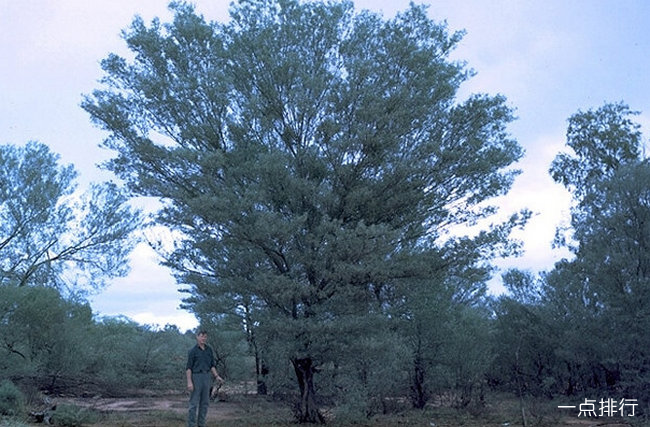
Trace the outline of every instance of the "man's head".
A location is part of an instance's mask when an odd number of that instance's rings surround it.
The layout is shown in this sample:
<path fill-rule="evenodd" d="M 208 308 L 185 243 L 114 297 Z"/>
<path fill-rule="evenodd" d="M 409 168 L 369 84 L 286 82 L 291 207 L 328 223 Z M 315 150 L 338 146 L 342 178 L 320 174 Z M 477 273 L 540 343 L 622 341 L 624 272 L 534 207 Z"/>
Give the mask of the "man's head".
<path fill-rule="evenodd" d="M 197 343 L 202 347 L 205 346 L 206 342 L 207 342 L 208 334 L 206 330 L 199 330 L 196 334 Z"/>

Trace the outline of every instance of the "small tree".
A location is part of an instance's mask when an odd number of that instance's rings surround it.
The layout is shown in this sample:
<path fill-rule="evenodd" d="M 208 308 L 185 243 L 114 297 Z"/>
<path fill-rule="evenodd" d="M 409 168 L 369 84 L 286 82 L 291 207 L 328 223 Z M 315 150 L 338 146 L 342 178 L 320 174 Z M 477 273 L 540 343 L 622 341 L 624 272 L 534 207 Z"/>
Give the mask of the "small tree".
<path fill-rule="evenodd" d="M 0 374 L 7 377 L 23 380 L 36 387 L 53 390 L 67 386 L 67 380 L 78 381 L 79 372 L 83 371 L 92 354 L 84 344 L 93 324 L 90 307 L 86 304 L 67 300 L 61 297 L 58 291 L 50 287 L 38 286 L 19 287 L 3 285 L 0 290 Z"/>

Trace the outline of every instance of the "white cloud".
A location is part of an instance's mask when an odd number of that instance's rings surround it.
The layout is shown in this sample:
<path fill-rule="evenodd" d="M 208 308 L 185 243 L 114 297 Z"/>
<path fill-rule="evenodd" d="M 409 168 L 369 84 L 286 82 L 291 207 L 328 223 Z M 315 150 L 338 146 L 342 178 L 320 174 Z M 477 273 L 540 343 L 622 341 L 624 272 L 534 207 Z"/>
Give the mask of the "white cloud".
<path fill-rule="evenodd" d="M 137 313 L 127 316 L 130 318 L 141 324 L 151 326 L 158 330 L 168 325 L 176 325 L 182 333 L 188 330 L 194 330 L 198 325 L 197 319 L 189 313 L 182 311 L 184 312 L 179 312 L 173 315 L 162 315 L 158 313 L 150 312 L 145 312 Z"/>
<path fill-rule="evenodd" d="M 168 269 L 159 265 L 156 253 L 147 245 L 143 243 L 137 246 L 131 255 L 130 263 L 132 270 L 128 276 L 114 280 L 105 290 L 91 298 L 91 303 L 96 314 L 100 316 L 110 316 L 123 315 L 141 323 L 163 326 L 168 323 L 176 324 L 183 329 L 188 329 L 196 326 L 196 319 L 192 314 L 180 309 L 181 294 L 175 282 Z"/>

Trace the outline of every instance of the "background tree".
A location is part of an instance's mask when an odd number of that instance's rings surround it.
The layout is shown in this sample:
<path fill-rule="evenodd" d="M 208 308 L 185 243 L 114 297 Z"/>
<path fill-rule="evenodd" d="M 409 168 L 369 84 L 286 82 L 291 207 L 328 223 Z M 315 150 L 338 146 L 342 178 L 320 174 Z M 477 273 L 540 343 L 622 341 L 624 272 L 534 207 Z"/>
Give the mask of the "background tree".
<path fill-rule="evenodd" d="M 126 274 L 128 254 L 137 240 L 133 234 L 140 224 L 140 214 L 127 204 L 127 197 L 113 183 L 94 184 L 84 193 L 77 192 L 74 167 L 59 165 L 59 158 L 43 144 L 31 142 L 21 147 L 6 144 L 0 147 L 0 280 L 0 375 L 16 380 L 30 390 L 46 389 L 52 392 L 73 389 L 83 380 L 79 376 L 94 355 L 88 351 L 87 339 L 93 334 L 93 320 L 90 308 L 81 296 L 86 292 L 102 287 L 106 279 Z"/>
<path fill-rule="evenodd" d="M 552 270 L 536 277 L 529 273 L 513 270 L 504 275 L 504 282 L 510 292 L 496 301 L 495 338 L 497 353 L 490 377 L 492 383 L 525 395 L 584 395 L 594 393 L 638 400 L 637 413 L 648 410 L 647 402 L 647 335 L 642 332 L 648 328 L 650 292 L 648 247 L 650 210 L 649 162 L 643 156 L 643 144 L 639 124 L 632 119 L 636 113 L 623 104 L 607 104 L 597 109 L 577 113 L 568 120 L 567 145 L 573 151 L 557 155 L 549 170 L 554 179 L 568 187 L 573 197 L 571 227 L 559 232 L 557 242 L 569 246 L 575 258 L 558 262 Z"/>
<path fill-rule="evenodd" d="M 570 118 L 566 143 L 575 153 L 558 155 L 551 168 L 552 176 L 571 190 L 574 200 L 571 222 L 572 240 L 567 242 L 575 255 L 575 260 L 558 263 L 548 278 L 548 302 L 558 318 L 565 321 L 563 327 L 574 338 L 565 353 L 585 354 L 587 359 L 578 361 L 571 357 L 567 357 L 567 364 L 580 378 L 570 377 L 571 389 L 580 382 L 581 386 L 597 390 L 621 388 L 623 394 L 647 402 L 648 342 L 646 331 L 650 317 L 650 253 L 647 248 L 650 237 L 650 171 L 648 161 L 642 157 L 644 153 L 640 125 L 631 119 L 636 113 L 623 104 L 607 104 L 597 109 L 578 113 Z"/>
<path fill-rule="evenodd" d="M 59 166 L 58 156 L 50 152 L 47 146 L 39 143 L 31 142 L 22 147 L 8 145 L 0 146 L 0 257 L 0 286 L 19 286 L 36 285 L 51 286 L 63 291 L 73 293 L 101 287 L 106 279 L 123 275 L 128 271 L 127 257 L 135 242 L 132 234 L 140 224 L 139 213 L 126 204 L 127 198 L 113 183 L 93 184 L 85 194 L 76 194 L 76 173 L 72 166 Z"/>
<path fill-rule="evenodd" d="M 79 374 L 86 379 L 85 386 L 102 389 L 102 394 L 117 396 L 127 396 L 136 394 L 141 390 L 168 390 L 176 388 L 184 379 L 184 369 L 188 349 L 196 342 L 192 334 L 184 335 L 174 326 L 167 326 L 161 329 L 155 329 L 151 326 L 138 324 L 128 319 L 119 317 L 101 318 L 91 326 L 87 337 L 91 340 L 86 344 L 88 356 L 81 365 Z"/>
<path fill-rule="evenodd" d="M 75 364 L 75 349 L 82 348 L 82 332 L 84 327 L 91 323 L 89 306 L 66 301 L 61 297 L 56 289 L 40 286 L 20 287 L 4 285 L 0 287 L 0 307 L 2 314 L 0 325 L 0 353 L 2 357 L 0 372 L 7 378 L 19 379 L 39 388 L 45 388 L 52 391 L 76 373 L 79 366 Z M 79 360 L 84 360 L 80 350 Z"/>
<path fill-rule="evenodd" d="M 499 390 L 514 392 L 519 397 L 522 420 L 525 426 L 532 414 L 531 406 L 528 402 L 530 397 L 551 397 L 560 390 L 560 373 L 565 367 L 558 355 L 562 346 L 562 332 L 557 319 L 549 315 L 549 310 L 543 301 L 544 295 L 544 284 L 543 277 L 536 277 L 532 272 L 512 269 L 503 274 L 503 282 L 508 290 L 508 294 L 499 296 L 494 303 L 495 320 L 493 325 L 494 349 L 495 356 L 490 367 L 488 377 L 492 386 Z"/>
<path fill-rule="evenodd" d="M 590 222 L 588 216 L 598 215 L 600 209 L 598 197 L 604 190 L 602 184 L 620 168 L 639 160 L 641 155 L 642 145 L 640 126 L 631 119 L 638 113 L 631 111 L 628 106 L 622 103 L 614 104 L 609 103 L 595 110 L 581 111 L 570 117 L 566 135 L 567 145 L 574 153 L 559 153 L 553 161 L 549 171 L 553 179 L 566 187 L 571 192 L 574 203 L 572 210 L 572 228 L 589 226 Z M 558 234 L 557 243 L 567 245 L 571 248 L 571 236 Z M 574 252 L 578 249 L 572 248 Z"/>
<path fill-rule="evenodd" d="M 462 277 L 475 271 L 489 272 L 488 262 L 493 256 L 515 252 L 516 244 L 508 241 L 509 231 L 527 219 L 525 212 L 466 238 L 450 238 L 451 227 L 473 225 L 497 212 L 486 200 L 507 192 L 517 172 L 508 167 L 523 155 L 520 147 L 505 131 L 513 117 L 502 96 L 476 95 L 458 102 L 455 92 L 470 73 L 460 64 L 447 59 L 460 37 L 427 17 L 425 8 L 413 6 L 389 21 L 367 12 L 355 14 L 349 2 L 253 1 L 235 3 L 229 24 L 206 23 L 190 6 L 174 3 L 175 20 L 167 25 L 154 20 L 148 28 L 139 17 L 123 35 L 135 58 L 132 62 L 113 54 L 103 61 L 105 87 L 88 96 L 83 105 L 94 121 L 110 133 L 105 145 L 118 155 L 108 165 L 135 193 L 161 198 L 165 204 L 156 220 L 177 232 L 173 247 L 159 247 L 180 283 L 191 286 L 187 305 L 203 316 L 209 306 L 240 317 L 248 334 L 254 333 L 259 352 L 274 372 L 284 372 L 289 360 L 300 391 L 297 414 L 300 421 L 322 421 L 315 396 L 315 373 L 326 373 L 335 382 L 341 372 L 354 368 L 360 381 L 372 382 L 362 373 L 374 353 L 358 347 L 385 348 L 393 337 L 386 325 L 389 311 L 403 304 L 412 283 L 437 277 L 460 294 L 487 279 L 486 274 Z"/>

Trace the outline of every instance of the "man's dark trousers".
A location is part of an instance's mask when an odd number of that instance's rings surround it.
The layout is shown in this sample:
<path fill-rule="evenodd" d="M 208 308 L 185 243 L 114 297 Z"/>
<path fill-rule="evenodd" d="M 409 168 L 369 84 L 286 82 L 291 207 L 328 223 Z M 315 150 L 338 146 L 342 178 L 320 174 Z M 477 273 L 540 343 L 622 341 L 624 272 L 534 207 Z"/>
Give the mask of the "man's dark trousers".
<path fill-rule="evenodd" d="M 206 427 L 206 417 L 208 408 L 210 388 L 211 386 L 211 377 L 209 372 L 204 372 L 202 373 L 192 373 L 192 380 L 194 387 L 190 398 L 188 422 L 188 427 Z M 198 425 L 196 418 L 198 409 Z"/>

